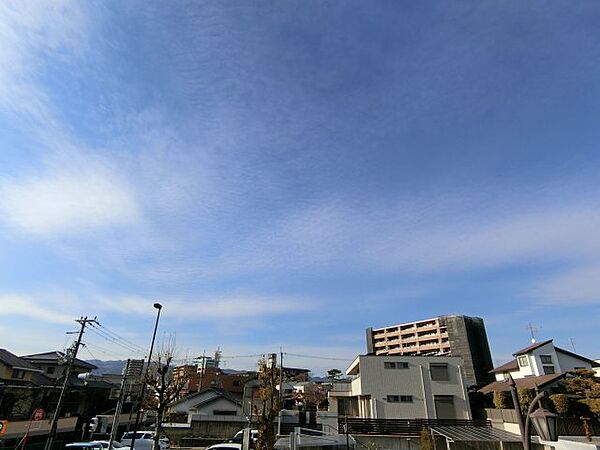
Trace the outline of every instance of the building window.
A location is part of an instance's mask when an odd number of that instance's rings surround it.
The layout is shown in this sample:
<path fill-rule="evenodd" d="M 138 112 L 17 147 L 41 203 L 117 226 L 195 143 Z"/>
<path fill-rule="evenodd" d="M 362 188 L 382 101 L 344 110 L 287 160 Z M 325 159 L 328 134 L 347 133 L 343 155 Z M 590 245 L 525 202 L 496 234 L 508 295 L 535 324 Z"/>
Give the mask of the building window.
<path fill-rule="evenodd" d="M 390 403 L 399 403 L 400 401 L 400 396 L 398 395 L 387 395 L 387 402 Z"/>
<path fill-rule="evenodd" d="M 528 359 L 526 355 L 523 355 L 518 357 L 518 365 L 521 367 L 526 367 L 530 364 L 528 364 Z"/>
<path fill-rule="evenodd" d="M 551 374 L 555 374 L 555 369 L 553 365 L 544 365 L 543 368 L 544 374 L 548 375 Z"/>
<path fill-rule="evenodd" d="M 11 377 L 14 379 L 23 379 L 25 376 L 25 371 L 18 369 L 14 369 L 13 368 Z"/>
<path fill-rule="evenodd" d="M 410 367 L 409 366 L 408 362 L 384 362 L 384 368 L 387 369 L 407 369 Z"/>
<path fill-rule="evenodd" d="M 232 384 L 233 384 L 234 387 L 239 387 L 241 384 L 239 380 L 233 380 Z"/>
<path fill-rule="evenodd" d="M 449 376 L 449 371 L 448 364 L 432 363 L 430 366 L 431 381 L 449 381 L 450 377 Z"/>
<path fill-rule="evenodd" d="M 542 363 L 543 364 L 551 364 L 553 363 L 551 355 L 540 355 L 540 359 Z"/>
<path fill-rule="evenodd" d="M 50 375 L 54 374 L 56 370 L 56 367 L 54 366 L 48 366 L 46 369 L 46 373 Z"/>
<path fill-rule="evenodd" d="M 234 416 L 238 413 L 234 410 L 213 410 L 213 415 L 220 416 Z"/>
<path fill-rule="evenodd" d="M 412 403 L 413 401 L 413 396 L 411 395 L 401 395 L 400 398 L 400 402 L 405 403 Z"/>
<path fill-rule="evenodd" d="M 450 395 L 434 395 L 434 402 L 436 414 L 436 419 L 456 419 L 456 412 L 454 404 L 454 397 Z"/>

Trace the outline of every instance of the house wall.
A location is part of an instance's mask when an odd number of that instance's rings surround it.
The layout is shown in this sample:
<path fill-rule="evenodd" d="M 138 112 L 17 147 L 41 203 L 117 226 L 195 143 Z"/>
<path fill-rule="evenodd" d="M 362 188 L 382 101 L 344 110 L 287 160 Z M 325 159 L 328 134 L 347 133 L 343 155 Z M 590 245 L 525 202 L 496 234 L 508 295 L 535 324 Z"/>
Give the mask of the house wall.
<path fill-rule="evenodd" d="M 189 412 L 195 416 L 215 416 L 214 412 L 219 410 L 224 411 L 234 411 L 237 413 L 232 417 L 239 416 L 243 416 L 241 405 L 238 405 L 225 398 L 220 398 L 216 400 L 209 403 L 198 408 L 191 408 Z M 229 416 L 221 416 L 224 417 L 231 417 Z"/>
<path fill-rule="evenodd" d="M 583 368 L 592 370 L 593 369 L 591 364 L 578 358 L 575 358 L 571 356 L 557 351 L 555 352 L 558 359 L 558 363 L 562 372 L 573 370 L 576 368 Z"/>
<path fill-rule="evenodd" d="M 457 418 L 469 419 L 471 415 L 465 389 L 463 376 L 461 372 L 462 359 L 453 357 L 413 357 L 391 356 L 359 356 L 359 363 L 360 373 L 358 378 L 351 383 L 351 396 L 358 396 L 359 416 L 367 418 L 435 418 L 434 395 L 449 395 L 453 396 Z M 450 380 L 446 381 L 432 381 L 429 367 L 429 363 L 448 363 Z M 389 369 L 384 367 L 384 362 L 408 362 L 410 368 L 404 369 Z M 387 395 L 411 395 L 413 402 L 389 402 Z M 330 393 L 330 398 L 337 400 L 334 391 Z M 335 405 L 330 411 L 337 411 Z"/>
<path fill-rule="evenodd" d="M 13 368 L 9 366 L 2 364 L 0 364 L 0 378 L 7 379 L 9 380 L 14 378 L 12 376 L 13 374 Z M 26 371 L 25 370 L 24 377 L 22 378 L 16 378 L 16 380 L 30 381 L 32 377 L 32 372 Z"/>

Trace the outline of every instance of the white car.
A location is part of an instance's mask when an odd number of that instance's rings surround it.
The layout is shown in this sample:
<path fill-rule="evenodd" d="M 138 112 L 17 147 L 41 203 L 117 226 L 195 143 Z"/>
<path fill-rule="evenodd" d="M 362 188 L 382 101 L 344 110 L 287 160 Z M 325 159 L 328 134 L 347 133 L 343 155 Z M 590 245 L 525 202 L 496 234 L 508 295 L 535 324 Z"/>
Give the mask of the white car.
<path fill-rule="evenodd" d="M 131 450 L 129 446 L 124 445 L 117 441 L 114 441 L 112 447 L 113 449 L 126 450 Z M 97 444 L 101 446 L 105 450 L 109 449 L 109 441 L 102 440 L 98 440 L 96 441 L 92 441 L 89 443 L 93 444 Z"/>
<path fill-rule="evenodd" d="M 138 431 L 135 435 L 135 439 L 134 450 L 152 450 L 154 442 L 154 431 Z M 121 439 L 120 443 L 126 446 L 130 446 L 133 436 L 133 432 L 126 432 Z M 170 444 L 169 439 L 165 437 L 160 437 L 159 442 L 160 450 L 167 450 L 170 448 Z"/>
<path fill-rule="evenodd" d="M 217 444 L 207 447 L 206 450 L 241 450 L 242 448 L 242 444 L 234 443 L 219 443 L 221 444 Z"/>

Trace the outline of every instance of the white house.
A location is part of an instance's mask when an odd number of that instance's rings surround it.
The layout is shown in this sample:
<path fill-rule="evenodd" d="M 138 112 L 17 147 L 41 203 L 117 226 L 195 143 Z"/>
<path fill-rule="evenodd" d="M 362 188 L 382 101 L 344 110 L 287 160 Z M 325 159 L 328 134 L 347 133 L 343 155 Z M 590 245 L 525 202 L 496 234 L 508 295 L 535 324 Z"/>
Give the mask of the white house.
<path fill-rule="evenodd" d="M 514 379 L 536 376 L 558 374 L 572 370 L 582 368 L 592 370 L 600 366 L 598 363 L 590 359 L 555 346 L 552 339 L 533 344 L 514 353 L 515 359 L 493 370 L 497 381 L 502 381 L 508 377 L 509 372 Z"/>
<path fill-rule="evenodd" d="M 412 419 L 419 418 L 470 419 L 471 415 L 465 383 L 461 358 L 440 356 L 403 356 L 359 355 L 345 372 L 352 378 L 351 382 L 334 383 L 334 387 L 329 393 L 329 411 L 338 413 L 339 418 L 343 416 L 365 418 L 396 419 Z"/>
<path fill-rule="evenodd" d="M 510 374 L 516 382 L 518 388 L 535 388 L 550 387 L 563 378 L 566 372 L 576 369 L 585 369 L 594 370 L 600 367 L 599 363 L 590 359 L 558 347 L 554 346 L 552 339 L 533 344 L 514 353 L 514 359 L 496 368 L 491 372 L 495 374 L 496 381 L 484 387 L 479 391 L 486 394 L 496 391 L 509 391 L 508 379 Z"/>
<path fill-rule="evenodd" d="M 210 388 L 197 393 L 186 396 L 170 405 L 168 412 L 178 414 L 188 414 L 188 423 L 193 420 L 198 421 L 206 420 L 231 421 L 235 422 L 239 421 L 246 420 L 242 408 L 241 402 L 224 391 L 216 388 Z"/>

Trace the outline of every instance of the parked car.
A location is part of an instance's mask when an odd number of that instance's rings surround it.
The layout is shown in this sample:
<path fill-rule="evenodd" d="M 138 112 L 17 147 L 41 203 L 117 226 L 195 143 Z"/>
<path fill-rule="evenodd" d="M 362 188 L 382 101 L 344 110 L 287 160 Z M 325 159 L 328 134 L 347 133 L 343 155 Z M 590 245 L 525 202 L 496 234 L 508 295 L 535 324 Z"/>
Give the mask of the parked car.
<path fill-rule="evenodd" d="M 135 450 L 152 450 L 153 444 L 154 435 L 154 431 L 137 431 L 135 437 Z M 123 434 L 120 443 L 126 446 L 130 446 L 133 436 L 133 432 L 127 432 Z M 169 439 L 165 437 L 160 437 L 159 442 L 160 450 L 168 450 L 170 447 L 170 443 Z"/>
<path fill-rule="evenodd" d="M 131 450 L 129 446 L 124 445 L 117 441 L 113 441 L 113 449 L 126 450 Z M 91 441 L 91 443 L 98 444 L 102 446 L 102 448 L 106 450 L 109 449 L 109 441 L 107 440 L 98 440 L 94 441 Z"/>
<path fill-rule="evenodd" d="M 243 444 L 239 443 L 227 442 L 229 443 L 222 443 L 213 445 L 206 448 L 206 450 L 240 450 L 242 449 L 242 445 Z"/>
<path fill-rule="evenodd" d="M 244 430 L 241 430 L 235 434 L 233 438 L 228 441 L 230 443 L 235 443 L 242 444 Z M 250 448 L 254 448 L 256 447 L 256 443 L 258 439 L 258 430 L 251 430 L 251 433 Z"/>
<path fill-rule="evenodd" d="M 75 443 L 70 443 L 65 445 L 65 450 L 103 450 L 103 448 L 101 444 L 92 442 L 73 442 Z"/>

